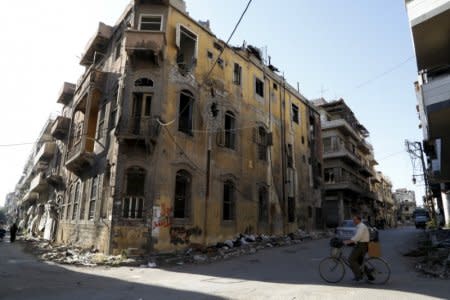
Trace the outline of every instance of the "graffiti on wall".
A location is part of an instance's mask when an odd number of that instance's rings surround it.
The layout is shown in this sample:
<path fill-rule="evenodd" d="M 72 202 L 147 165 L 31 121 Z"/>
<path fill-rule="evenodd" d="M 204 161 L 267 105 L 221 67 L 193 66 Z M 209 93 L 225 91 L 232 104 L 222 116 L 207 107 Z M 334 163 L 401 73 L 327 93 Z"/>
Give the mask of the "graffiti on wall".
<path fill-rule="evenodd" d="M 193 236 L 199 236 L 202 234 L 202 230 L 198 227 L 195 227 L 187 229 L 184 227 L 171 227 L 170 230 L 170 239 L 171 243 L 175 245 L 182 244 L 189 244 L 190 242 L 190 238 Z"/>
<path fill-rule="evenodd" d="M 154 206 L 153 209 L 152 235 L 154 237 L 158 237 L 160 228 L 169 228 L 171 225 L 171 220 L 172 216 L 173 208 L 165 204 L 160 205 L 162 206 Z"/>

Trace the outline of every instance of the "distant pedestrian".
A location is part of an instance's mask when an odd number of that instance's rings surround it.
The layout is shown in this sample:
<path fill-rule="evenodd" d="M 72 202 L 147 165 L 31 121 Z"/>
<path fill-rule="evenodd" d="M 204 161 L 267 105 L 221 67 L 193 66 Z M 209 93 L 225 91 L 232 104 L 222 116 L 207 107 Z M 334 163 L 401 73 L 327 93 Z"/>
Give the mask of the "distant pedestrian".
<path fill-rule="evenodd" d="M 13 223 L 10 227 L 10 241 L 11 243 L 15 242 L 17 230 L 18 229 L 16 223 Z"/>

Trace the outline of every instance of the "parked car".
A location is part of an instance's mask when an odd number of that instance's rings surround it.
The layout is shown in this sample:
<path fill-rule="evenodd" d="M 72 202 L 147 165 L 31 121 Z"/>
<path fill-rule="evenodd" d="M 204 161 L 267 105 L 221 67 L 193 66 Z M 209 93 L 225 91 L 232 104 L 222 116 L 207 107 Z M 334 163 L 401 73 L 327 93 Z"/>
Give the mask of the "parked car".
<path fill-rule="evenodd" d="M 356 231 L 356 227 L 352 220 L 344 220 L 340 226 L 336 228 L 336 237 L 343 240 L 348 240 L 352 238 L 355 235 Z M 370 226 L 364 219 L 363 223 L 368 227 L 370 235 L 370 240 L 373 241 L 378 241 L 378 230 L 374 227 Z"/>

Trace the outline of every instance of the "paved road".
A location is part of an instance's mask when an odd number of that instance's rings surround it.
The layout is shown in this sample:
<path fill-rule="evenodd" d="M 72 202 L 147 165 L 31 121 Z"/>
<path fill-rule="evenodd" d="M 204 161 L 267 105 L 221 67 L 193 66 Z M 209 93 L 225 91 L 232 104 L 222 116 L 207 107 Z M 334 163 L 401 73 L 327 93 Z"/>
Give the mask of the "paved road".
<path fill-rule="evenodd" d="M 254 255 L 241 257 L 213 264 L 176 267 L 166 269 L 122 268 L 86 268 L 62 266 L 39 262 L 30 255 L 23 253 L 20 244 L 11 244 L 0 241 L 0 299 L 109 299 L 229 299 L 379 299 L 424 299 L 437 298 L 448 299 L 450 295 L 450 286 L 449 281 L 428 278 L 416 273 L 413 268 L 413 261 L 402 256 L 401 252 L 411 247 L 420 232 L 412 228 L 381 231 L 381 235 L 383 255 L 390 263 L 393 275 L 390 282 L 382 286 L 376 286 L 365 283 L 352 284 L 350 272 L 342 283 L 333 285 L 323 283 L 317 272 L 317 266 L 320 259 L 328 254 L 328 241 L 324 240 L 306 242 L 295 246 L 263 250 Z"/>

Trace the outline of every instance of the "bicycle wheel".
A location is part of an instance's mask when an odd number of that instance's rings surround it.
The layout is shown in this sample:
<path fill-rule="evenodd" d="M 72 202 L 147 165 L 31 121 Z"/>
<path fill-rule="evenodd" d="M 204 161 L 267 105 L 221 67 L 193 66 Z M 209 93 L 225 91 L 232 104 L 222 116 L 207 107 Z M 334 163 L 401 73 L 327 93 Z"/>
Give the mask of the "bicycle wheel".
<path fill-rule="evenodd" d="M 389 280 L 391 272 L 390 268 L 386 261 L 385 261 L 381 258 L 375 257 L 373 257 L 366 260 L 364 266 L 365 264 L 365 271 L 369 278 L 369 281 L 375 284 L 383 284 L 387 282 Z M 371 280 L 370 276 L 372 276 L 374 280 Z"/>
<path fill-rule="evenodd" d="M 336 283 L 340 281 L 344 278 L 345 274 L 345 267 L 343 263 L 338 259 L 333 257 L 327 257 L 322 260 L 319 265 L 319 273 L 322 279 L 330 283 Z"/>

